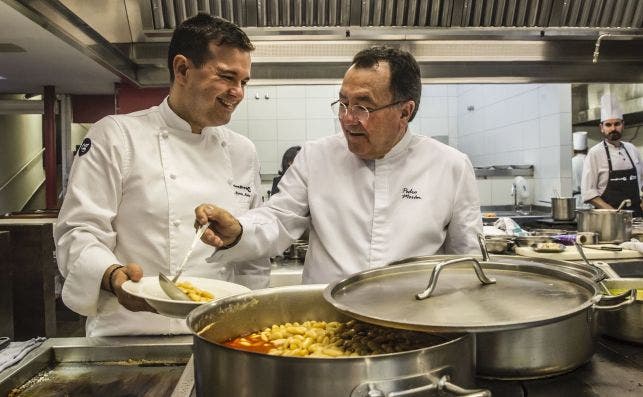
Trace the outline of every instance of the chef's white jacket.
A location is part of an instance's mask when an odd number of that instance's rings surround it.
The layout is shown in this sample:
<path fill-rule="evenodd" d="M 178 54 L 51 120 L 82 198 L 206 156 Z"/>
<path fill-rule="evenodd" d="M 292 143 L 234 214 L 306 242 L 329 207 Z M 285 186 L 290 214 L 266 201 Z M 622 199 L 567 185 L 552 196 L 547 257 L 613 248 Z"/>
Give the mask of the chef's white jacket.
<path fill-rule="evenodd" d="M 142 334 L 172 334 L 189 332 L 184 321 L 146 312 L 132 313 L 120 305 L 114 295 L 99 288 L 103 274 L 111 264 L 137 263 L 142 266 L 145 276 L 157 276 L 159 272 L 173 274 L 185 255 L 194 237 L 194 208 L 201 203 L 218 202 L 238 216 L 261 203 L 259 166 L 255 148 L 250 140 L 224 127 L 207 127 L 199 134 L 193 134 L 189 125 L 169 108 L 166 98 L 160 106 L 127 115 L 109 116 L 96 123 L 90 130 L 73 163 L 67 193 L 54 229 L 58 265 L 65 280 L 62 292 L 63 302 L 73 310 L 87 317 L 87 336 Z M 199 242 L 185 267 L 184 275 L 222 279 L 244 284 L 252 288 L 262 288 L 268 286 L 270 266 L 268 258 L 258 256 L 254 262 L 235 263 L 229 262 L 205 263 L 212 249 Z"/>
<path fill-rule="evenodd" d="M 279 186 L 280 192 L 271 197 L 266 206 L 252 210 L 239 218 L 244 230 L 241 240 L 235 247 L 214 253 L 211 260 L 244 259 L 267 254 L 272 255 L 280 253 L 310 225 L 309 246 L 305 260 L 303 283 L 328 283 L 353 273 L 381 266 L 407 257 L 440 253 L 464 254 L 480 252 L 476 237 L 482 226 L 478 192 L 473 169 L 466 155 L 431 138 L 407 133 L 399 143 L 381 159 L 370 161 L 362 160 L 349 151 L 343 135 L 336 135 L 306 143 L 282 178 Z"/>
<path fill-rule="evenodd" d="M 583 202 L 586 202 L 594 198 L 603 194 L 607 185 L 609 177 L 609 169 L 608 162 L 603 143 L 603 140 L 589 150 L 583 166 L 583 173 L 581 185 L 581 193 Z M 632 144 L 628 142 L 621 142 L 621 146 L 617 147 L 609 143 L 607 145 L 612 163 L 613 170 L 621 170 L 632 169 L 632 164 L 624 150 L 627 150 L 637 170 L 638 181 L 640 190 L 643 185 L 642 175 L 643 167 L 638 149 Z"/>

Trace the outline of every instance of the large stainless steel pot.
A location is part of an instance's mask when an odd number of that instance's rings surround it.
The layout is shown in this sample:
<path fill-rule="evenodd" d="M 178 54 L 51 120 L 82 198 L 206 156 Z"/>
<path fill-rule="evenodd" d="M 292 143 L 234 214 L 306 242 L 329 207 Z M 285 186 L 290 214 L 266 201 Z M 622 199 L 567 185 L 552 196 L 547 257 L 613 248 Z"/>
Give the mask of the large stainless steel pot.
<path fill-rule="evenodd" d="M 595 209 L 590 209 L 586 210 L 577 210 L 577 228 L 579 232 L 594 232 L 598 234 L 599 243 L 621 243 L 630 239 L 632 230 L 632 219 L 633 211 L 629 210 Z"/>
<path fill-rule="evenodd" d="M 636 343 L 643 344 L 643 300 L 636 300 L 633 304 L 618 311 L 600 313 L 599 318 L 600 329 L 602 333 L 615 338 Z M 643 290 L 643 279 L 639 278 L 626 278 L 622 279 L 616 279 L 604 280 L 602 283 L 607 290 L 627 290 L 632 289 Z"/>
<path fill-rule="evenodd" d="M 572 197 L 555 197 L 551 198 L 552 210 L 552 216 L 553 220 L 559 221 L 563 221 L 572 220 L 575 218 L 576 198 Z"/>
<path fill-rule="evenodd" d="M 197 396 L 302 396 L 306 395 L 325 396 L 349 396 L 353 397 L 384 396 L 392 392 L 426 386 L 426 395 L 437 395 L 438 389 L 454 392 L 459 389 L 451 383 L 437 382 L 441 378 L 448 375 L 452 382 L 468 387 L 473 384 L 475 367 L 473 334 L 444 335 L 444 343 L 421 349 L 399 353 L 368 356 L 329 359 L 274 356 L 238 350 L 223 346 L 221 342 L 280 323 L 310 320 L 345 321 L 349 318 L 340 313 L 322 298 L 323 285 L 304 285 L 261 290 L 220 300 L 194 310 L 187 318 L 188 325 L 194 334 L 194 359 Z M 461 389 L 457 395 L 486 396 L 487 392 Z"/>
<path fill-rule="evenodd" d="M 525 379 L 552 376 L 569 371 L 589 361 L 594 351 L 597 331 L 596 312 L 600 310 L 613 310 L 634 300 L 632 296 L 616 305 L 602 306 L 601 301 L 612 301 L 603 296 L 597 282 L 551 266 L 477 261 L 470 257 L 439 263 L 399 265 L 365 271 L 338 282 L 330 284 L 324 292 L 326 299 L 341 311 L 358 319 L 385 326 L 434 332 L 445 331 L 464 331 L 475 332 L 477 337 L 477 374 L 483 377 L 510 379 Z M 477 264 L 476 273 L 485 286 L 475 279 L 470 264 Z M 420 300 L 414 301 L 413 294 L 426 288 L 424 292 L 417 295 Z M 441 270 L 447 267 L 446 271 L 439 276 Z"/>

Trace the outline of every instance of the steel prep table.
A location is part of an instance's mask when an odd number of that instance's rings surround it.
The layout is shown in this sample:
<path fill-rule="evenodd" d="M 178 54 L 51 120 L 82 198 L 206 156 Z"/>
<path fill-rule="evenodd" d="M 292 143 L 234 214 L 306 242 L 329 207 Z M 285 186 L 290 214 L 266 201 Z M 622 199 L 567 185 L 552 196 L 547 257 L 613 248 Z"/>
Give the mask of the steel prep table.
<path fill-rule="evenodd" d="M 51 389 L 63 394 L 65 385 L 75 392 L 69 395 L 78 396 L 98 395 L 108 389 L 110 396 L 137 395 L 164 395 L 176 397 L 189 397 L 195 395 L 193 388 L 193 375 L 190 360 L 192 336 L 175 336 L 171 337 L 52 338 L 29 354 L 18 364 L 0 373 L 0 395 L 7 395 L 11 390 L 29 382 L 30 388 L 25 388 L 23 395 L 44 395 L 31 393 Z M 570 373 L 546 379 L 526 381 L 504 381 L 478 380 L 478 386 L 489 388 L 495 397 L 590 397 L 603 396 L 638 397 L 643 395 L 643 346 L 601 338 L 598 343 L 597 352 L 589 363 Z M 59 382 L 54 389 L 46 384 L 53 381 Z M 83 386 L 79 386 L 80 381 L 73 378 L 82 378 Z"/>

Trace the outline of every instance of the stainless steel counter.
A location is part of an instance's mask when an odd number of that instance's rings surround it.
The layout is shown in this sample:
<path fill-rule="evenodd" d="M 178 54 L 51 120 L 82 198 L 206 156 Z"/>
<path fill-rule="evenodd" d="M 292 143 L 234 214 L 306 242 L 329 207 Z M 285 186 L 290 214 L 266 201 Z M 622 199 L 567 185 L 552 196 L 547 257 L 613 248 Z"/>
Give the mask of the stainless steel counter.
<path fill-rule="evenodd" d="M 272 264 L 269 287 L 277 287 L 291 285 L 298 285 L 302 283 L 303 260 L 285 259 L 279 257 L 272 260 Z"/>
<path fill-rule="evenodd" d="M 192 336 L 176 336 L 172 337 L 67 338 L 51 339 L 27 355 L 21 363 L 0 373 L 0 395 L 6 395 L 16 387 L 25 392 L 17 395 L 34 395 L 28 387 L 20 386 L 30 382 L 31 386 L 46 387 L 46 382 L 70 375 L 83 378 L 84 385 L 74 396 L 99 395 L 94 392 L 109 389 L 109 396 L 142 395 L 153 390 L 158 395 L 171 395 L 175 397 L 194 396 L 192 368 L 189 364 L 186 368 L 191 352 Z M 643 395 L 643 347 L 602 338 L 598 344 L 597 352 L 589 363 L 568 374 L 546 379 L 527 381 L 505 381 L 479 380 L 477 385 L 489 388 L 495 397 L 638 397 Z M 138 386 L 128 383 L 126 379 L 138 379 Z"/>

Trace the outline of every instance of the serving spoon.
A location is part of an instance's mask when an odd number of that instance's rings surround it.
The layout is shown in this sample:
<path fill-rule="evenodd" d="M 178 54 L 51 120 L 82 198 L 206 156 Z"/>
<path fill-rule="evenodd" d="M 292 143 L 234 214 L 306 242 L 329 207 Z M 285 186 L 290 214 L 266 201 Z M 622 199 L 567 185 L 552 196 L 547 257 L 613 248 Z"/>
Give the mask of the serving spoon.
<path fill-rule="evenodd" d="M 176 286 L 176 282 L 182 273 L 184 265 L 186 264 L 193 250 L 202 236 L 210 225 L 209 222 L 200 227 L 197 231 L 189 248 L 183 260 L 179 266 L 175 275 L 171 280 L 165 275 L 159 271 L 159 283 L 162 289 L 171 299 L 185 301 L 191 301 L 191 299 L 180 289 Z"/>

